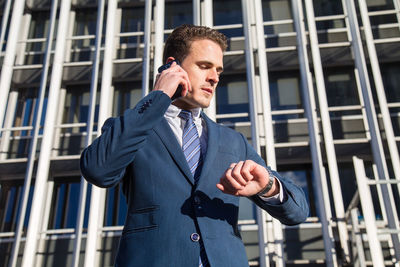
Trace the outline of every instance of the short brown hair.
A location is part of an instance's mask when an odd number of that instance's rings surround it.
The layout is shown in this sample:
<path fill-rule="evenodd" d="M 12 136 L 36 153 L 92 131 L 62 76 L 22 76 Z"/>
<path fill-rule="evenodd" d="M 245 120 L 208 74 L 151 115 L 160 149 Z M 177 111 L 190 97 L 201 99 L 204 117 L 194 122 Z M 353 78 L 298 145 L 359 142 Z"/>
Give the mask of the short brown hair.
<path fill-rule="evenodd" d="M 163 56 L 163 62 L 165 63 L 168 57 L 173 57 L 181 62 L 186 58 L 190 51 L 190 47 L 192 42 L 196 40 L 200 40 L 207 39 L 213 41 L 219 45 L 224 52 L 227 47 L 227 39 L 225 35 L 221 33 L 214 29 L 207 27 L 184 24 L 174 29 L 174 30 L 169 36 L 165 44 Z"/>

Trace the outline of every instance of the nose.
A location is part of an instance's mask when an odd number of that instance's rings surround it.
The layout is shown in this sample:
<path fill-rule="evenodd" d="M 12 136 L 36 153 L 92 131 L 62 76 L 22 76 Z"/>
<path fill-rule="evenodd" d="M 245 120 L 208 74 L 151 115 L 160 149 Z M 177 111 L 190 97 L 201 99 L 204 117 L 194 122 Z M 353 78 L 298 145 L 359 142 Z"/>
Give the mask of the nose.
<path fill-rule="evenodd" d="M 218 71 L 214 68 L 210 68 L 208 73 L 207 80 L 209 82 L 213 85 L 219 82 L 219 75 Z"/>

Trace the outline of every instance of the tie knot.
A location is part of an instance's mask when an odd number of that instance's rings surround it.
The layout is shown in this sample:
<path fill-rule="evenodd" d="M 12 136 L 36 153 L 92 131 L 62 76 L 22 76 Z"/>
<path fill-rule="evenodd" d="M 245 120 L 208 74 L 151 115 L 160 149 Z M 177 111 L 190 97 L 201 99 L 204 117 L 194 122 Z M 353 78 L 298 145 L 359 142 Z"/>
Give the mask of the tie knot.
<path fill-rule="evenodd" d="M 186 121 L 188 121 L 191 117 L 191 112 L 186 110 L 182 110 L 178 116 Z"/>

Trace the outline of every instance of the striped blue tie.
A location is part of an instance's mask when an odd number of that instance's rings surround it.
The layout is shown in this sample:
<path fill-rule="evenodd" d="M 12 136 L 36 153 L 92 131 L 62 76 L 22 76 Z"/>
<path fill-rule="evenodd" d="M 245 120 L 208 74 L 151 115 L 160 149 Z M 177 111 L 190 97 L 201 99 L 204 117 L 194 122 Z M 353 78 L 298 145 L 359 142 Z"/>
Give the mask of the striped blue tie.
<path fill-rule="evenodd" d="M 196 185 L 197 184 L 201 169 L 202 158 L 201 154 L 200 139 L 198 134 L 197 129 L 193 121 L 190 111 L 182 110 L 178 116 L 186 121 L 183 131 L 182 148 L 183 151 L 191 172 L 194 177 Z M 202 240 L 199 240 L 200 248 L 199 267 L 210 267 L 208 261 Z"/>
<path fill-rule="evenodd" d="M 201 165 L 202 159 L 201 154 L 200 139 L 198 134 L 197 129 L 193 121 L 190 111 L 182 110 L 178 116 L 186 121 L 183 131 L 182 145 L 182 149 L 189 166 L 190 170 L 193 175 L 195 179 L 195 183 L 199 182 L 198 181 L 199 175 L 201 168 L 197 168 Z"/>

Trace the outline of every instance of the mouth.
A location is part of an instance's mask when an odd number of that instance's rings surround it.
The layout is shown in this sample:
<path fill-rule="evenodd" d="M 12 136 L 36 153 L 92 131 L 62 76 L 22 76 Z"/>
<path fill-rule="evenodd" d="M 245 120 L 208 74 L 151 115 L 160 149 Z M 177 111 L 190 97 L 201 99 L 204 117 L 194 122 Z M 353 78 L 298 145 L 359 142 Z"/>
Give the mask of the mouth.
<path fill-rule="evenodd" d="M 213 93 L 213 89 L 212 88 L 204 87 L 200 89 L 204 90 L 203 91 L 210 95 L 214 94 Z"/>

